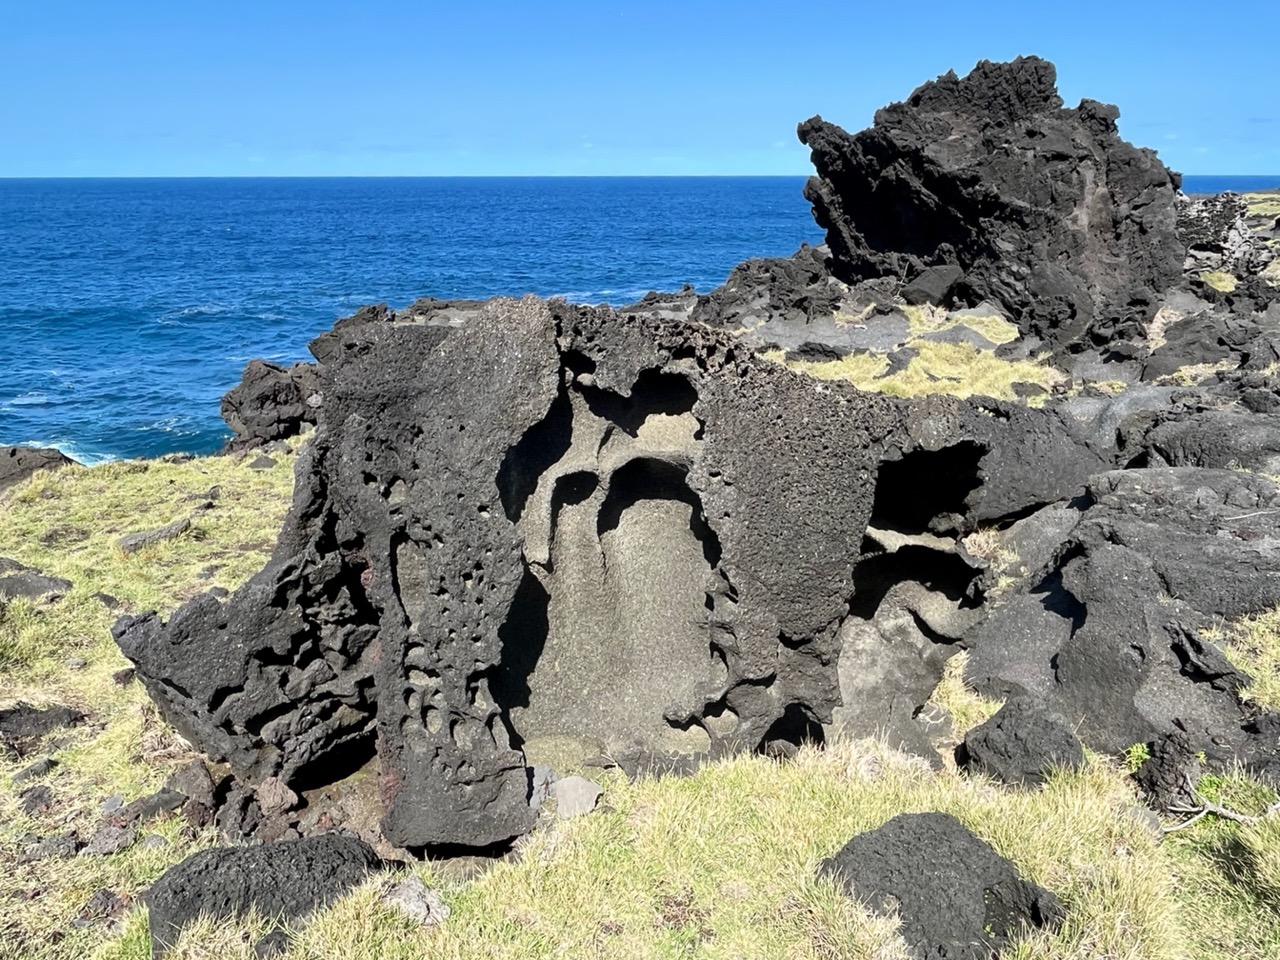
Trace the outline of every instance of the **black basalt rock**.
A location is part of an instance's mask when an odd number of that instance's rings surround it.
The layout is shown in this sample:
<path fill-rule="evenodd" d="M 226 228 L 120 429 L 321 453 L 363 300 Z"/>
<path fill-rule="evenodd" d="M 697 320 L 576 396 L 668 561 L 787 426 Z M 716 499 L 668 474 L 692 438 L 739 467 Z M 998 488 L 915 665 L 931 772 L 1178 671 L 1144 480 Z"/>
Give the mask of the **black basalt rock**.
<path fill-rule="evenodd" d="M 352 837 L 328 834 L 296 841 L 285 841 L 253 847 L 219 848 L 198 852 L 165 872 L 145 895 L 154 958 L 161 957 L 176 944 L 183 928 L 201 916 L 222 919 L 242 916 L 255 909 L 259 916 L 276 920 L 297 920 L 330 903 L 360 883 L 382 863 L 367 843 Z"/>
<path fill-rule="evenodd" d="M 957 753 L 959 761 L 968 769 L 988 774 L 1005 783 L 1023 785 L 1042 784 L 1053 769 L 1079 769 L 1085 762 L 1083 747 L 1064 718 L 1026 698 L 1015 698 L 1006 703 L 991 719 L 968 733 Z"/>
<path fill-rule="evenodd" d="M 947 74 L 918 88 L 907 100 L 878 110 L 873 128 L 852 135 L 817 116 L 799 125 L 817 171 L 804 190 L 819 225 L 827 232 L 833 275 L 849 283 L 880 276 L 916 277 L 943 266 L 963 274 L 956 290 L 973 304 L 985 299 L 1001 306 L 1022 329 L 1059 348 L 1132 335 L 1158 308 L 1158 294 L 1180 279 L 1186 248 L 1176 229 L 1178 179 L 1149 151 L 1135 148 L 1117 135 L 1117 108 L 1085 99 L 1076 109 L 1065 109 L 1056 89 L 1054 65 L 1032 56 L 1005 63 L 980 62 L 966 78 Z"/>
<path fill-rule="evenodd" d="M 1022 878 L 1014 864 L 1003 858 L 951 815 L 939 813 L 901 814 L 874 830 L 856 836 L 837 853 L 819 866 L 819 873 L 834 878 L 849 894 L 879 913 L 896 913 L 902 920 L 901 933 L 914 960 L 988 960 L 1029 932 L 1057 928 L 1066 912 L 1056 895 Z"/>
<path fill-rule="evenodd" d="M 0 447 L 0 492 L 26 479 L 38 471 L 64 466 L 75 462 L 56 449 L 15 446 Z"/>

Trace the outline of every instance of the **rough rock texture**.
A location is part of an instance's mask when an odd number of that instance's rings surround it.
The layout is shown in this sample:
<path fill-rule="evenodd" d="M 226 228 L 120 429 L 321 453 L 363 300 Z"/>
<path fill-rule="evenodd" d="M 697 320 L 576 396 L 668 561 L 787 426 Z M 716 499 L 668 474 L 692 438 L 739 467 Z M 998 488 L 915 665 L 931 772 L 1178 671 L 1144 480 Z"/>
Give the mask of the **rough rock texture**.
<path fill-rule="evenodd" d="M 1246 680 L 1200 632 L 1215 619 L 1232 618 L 1280 604 L 1280 530 L 1274 518 L 1280 507 L 1280 488 L 1266 478 L 1241 473 L 1183 467 L 1104 472 L 1090 482 L 1086 508 L 1049 563 L 1000 604 L 965 638 L 972 651 L 967 676 L 981 691 L 1000 698 L 1020 693 L 1040 698 L 1066 717 L 1089 747 L 1117 755 L 1133 744 L 1152 741 L 1175 731 L 1184 731 L 1193 747 L 1217 761 L 1239 760 L 1272 778 L 1279 773 L 1271 720 L 1242 705 L 1237 693 Z"/>
<path fill-rule="evenodd" d="M 1006 783 L 1028 785 L 1042 784 L 1053 769 L 1079 769 L 1085 761 L 1083 748 L 1065 719 L 1025 698 L 1014 698 L 1009 701 L 989 720 L 967 734 L 957 757 L 966 768 L 988 774 Z"/>
<path fill-rule="evenodd" d="M 901 933 L 914 960 L 986 960 L 1018 940 L 1027 931 L 1057 927 L 1065 911 L 1056 895 L 1022 878 L 1015 865 L 1000 856 L 952 816 L 938 813 L 901 814 L 874 830 L 856 836 L 832 858 L 820 864 L 819 873 L 834 877 L 850 895 L 885 915 L 895 911 L 902 921 Z"/>
<path fill-rule="evenodd" d="M 1159 293 L 1180 278 L 1186 249 L 1176 230 L 1175 195 L 1179 182 L 1150 151 L 1137 149 L 1118 137 L 1116 108 L 1086 99 L 1075 109 L 1063 109 L 1053 65 L 1037 58 L 1020 58 L 1010 63 L 980 62 L 965 79 L 950 73 L 920 87 L 906 100 L 878 111 L 873 128 L 854 135 L 816 117 L 800 125 L 799 138 L 809 147 L 818 173 L 804 190 L 831 249 L 831 272 L 846 282 L 895 275 L 911 283 L 932 267 L 957 267 L 963 275 L 955 284 L 956 293 L 974 304 L 985 298 L 1003 307 L 1023 329 L 1056 346 L 1071 345 L 1088 335 L 1098 343 L 1131 333 L 1156 312 Z"/>
<path fill-rule="evenodd" d="M 0 492 L 26 479 L 39 470 L 55 468 L 76 462 L 55 449 L 11 446 L 0 448 Z"/>
<path fill-rule="evenodd" d="M 1248 223 L 1248 203 L 1235 193 L 1224 193 L 1207 197 L 1183 198 L 1177 207 L 1177 229 L 1187 248 L 1186 271 L 1221 271 L 1236 275 L 1246 275 L 1261 272 L 1274 258 L 1274 252 Z"/>
<path fill-rule="evenodd" d="M 115 635 L 162 709 L 187 737 L 252 779 L 298 779 L 356 748 L 369 751 L 375 721 L 387 812 L 383 831 L 397 844 L 492 843 L 518 835 L 532 825 L 525 758 L 512 745 L 573 742 L 579 755 L 633 746 L 651 753 L 708 753 L 758 745 L 789 709 L 824 719 L 837 697 L 833 647 L 872 496 L 873 447 L 899 418 L 893 402 L 846 392 L 821 405 L 813 383 L 734 351 L 733 340 L 655 321 L 621 321 L 611 311 L 563 308 L 498 300 L 457 330 L 424 322 L 369 323 L 353 327 L 326 368 L 323 434 L 301 466 L 294 512 L 272 563 L 225 605 L 205 596 L 185 606 L 166 627 L 150 616 L 118 623 Z M 776 502 L 776 489 L 794 493 L 791 505 Z"/>
<path fill-rule="evenodd" d="M 307 425 L 315 424 L 320 403 L 317 373 L 314 365 L 299 363 L 287 368 L 256 359 L 250 361 L 246 367 L 240 383 L 222 398 L 221 414 L 235 435 L 231 445 L 234 449 L 257 446 L 296 435 Z"/>
<path fill-rule="evenodd" d="M 329 834 L 299 841 L 275 843 L 256 847 L 220 848 L 198 852 L 165 872 L 146 895 L 153 958 L 163 956 L 176 942 L 183 928 L 202 914 L 216 918 L 238 917 L 254 908 L 262 917 L 296 920 L 329 903 L 359 883 L 381 863 L 369 846 L 356 838 Z"/>

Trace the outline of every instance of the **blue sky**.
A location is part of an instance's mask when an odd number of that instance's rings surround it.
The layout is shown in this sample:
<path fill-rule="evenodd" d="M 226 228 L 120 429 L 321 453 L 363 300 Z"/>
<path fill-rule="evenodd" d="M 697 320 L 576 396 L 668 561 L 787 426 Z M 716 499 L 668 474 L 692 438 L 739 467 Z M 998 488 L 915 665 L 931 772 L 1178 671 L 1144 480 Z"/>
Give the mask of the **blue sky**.
<path fill-rule="evenodd" d="M 807 153 L 794 137 L 795 123 L 817 112 L 851 130 L 868 125 L 876 108 L 952 67 L 963 74 L 977 61 L 1035 53 L 1058 63 L 1060 90 L 1070 106 L 1087 96 L 1121 105 L 1121 132 L 1186 174 L 1268 174 L 1280 172 L 1280 113 L 1276 77 L 1280 3 L 1267 2 L 991 2 L 707 2 L 589 3 L 277 0 L 4 0 L 0 5 L 0 176 L 804 174 L 809 170 Z"/>

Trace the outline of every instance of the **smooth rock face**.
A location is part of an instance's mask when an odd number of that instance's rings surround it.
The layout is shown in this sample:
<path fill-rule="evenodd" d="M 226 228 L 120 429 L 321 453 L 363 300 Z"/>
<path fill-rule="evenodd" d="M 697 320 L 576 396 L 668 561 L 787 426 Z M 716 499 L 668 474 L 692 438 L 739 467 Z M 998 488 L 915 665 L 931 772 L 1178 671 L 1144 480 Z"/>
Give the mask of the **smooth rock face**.
<path fill-rule="evenodd" d="M 202 915 L 218 918 L 238 917 L 255 908 L 260 916 L 294 920 L 334 901 L 379 868 L 381 862 L 368 845 L 352 837 L 328 834 L 297 841 L 273 843 L 255 847 L 221 848 L 199 852 L 166 871 L 146 894 L 153 957 L 160 957 L 175 944 L 184 926 Z"/>
<path fill-rule="evenodd" d="M 967 734 L 959 753 L 965 768 L 988 774 L 1008 784 L 1035 785 L 1045 782 L 1050 771 L 1057 769 L 1069 770 L 1083 768 L 1085 761 L 1083 747 L 1064 718 L 1024 698 L 1015 698 L 1006 703 L 992 718 Z"/>
<path fill-rule="evenodd" d="M 75 463 L 56 449 L 10 446 L 0 448 L 0 491 L 23 481 L 39 470 L 54 468 Z"/>
<path fill-rule="evenodd" d="M 980 62 L 965 79 L 950 73 L 920 87 L 905 101 L 879 110 L 873 127 L 854 136 L 816 117 L 800 125 L 799 138 L 809 147 L 818 173 L 805 188 L 818 224 L 826 230 L 833 274 L 847 282 L 884 276 L 906 276 L 925 300 L 944 290 L 935 268 L 958 269 L 957 294 L 972 303 L 987 299 L 1005 309 L 1022 329 L 1060 347 L 1090 336 L 1096 343 L 1131 334 L 1157 310 L 1157 294 L 1180 277 L 1187 247 L 1177 234 L 1175 194 L 1179 182 L 1150 151 L 1137 149 L 1118 137 L 1116 108 L 1085 99 L 1076 109 L 1063 109 L 1053 65 L 1037 58 L 1020 58 L 1010 63 Z"/>
<path fill-rule="evenodd" d="M 1015 942 L 1028 930 L 1058 927 L 1065 911 L 1055 894 L 1021 878 L 1016 866 L 999 855 L 952 816 L 938 813 L 901 814 L 874 830 L 856 836 L 833 857 L 820 863 L 819 874 L 834 877 L 851 896 L 884 914 L 896 912 L 902 921 L 901 933 L 914 960 L 986 960 Z"/>

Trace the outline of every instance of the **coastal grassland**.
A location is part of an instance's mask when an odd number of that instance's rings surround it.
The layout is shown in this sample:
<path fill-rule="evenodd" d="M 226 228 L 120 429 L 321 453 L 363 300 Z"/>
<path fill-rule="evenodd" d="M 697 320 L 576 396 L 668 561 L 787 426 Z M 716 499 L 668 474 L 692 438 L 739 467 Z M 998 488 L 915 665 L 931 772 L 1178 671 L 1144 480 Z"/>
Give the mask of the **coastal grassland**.
<path fill-rule="evenodd" d="M 39 751 L 24 758 L 0 754 L 0 958 L 81 957 L 104 937 L 101 925 L 72 925 L 95 892 L 102 888 L 131 897 L 186 853 L 214 841 L 213 834 L 185 837 L 176 820 L 160 820 L 147 829 L 164 839 L 111 856 L 17 863 L 28 839 L 76 831 L 86 838 L 99 826 L 103 801 L 114 794 L 127 801 L 155 790 L 177 763 L 191 756 L 189 748 L 163 723 L 138 682 L 120 686 L 112 675 L 128 665 L 109 635 L 110 625 L 120 614 L 155 609 L 166 614 L 192 595 L 214 585 L 234 589 L 265 562 L 287 509 L 293 484 L 292 456 L 280 456 L 270 470 L 252 470 L 245 459 L 228 456 L 177 462 L 118 462 L 92 468 L 72 467 L 39 473 L 26 483 L 0 493 L 0 555 L 73 582 L 65 598 L 52 602 L 9 601 L 0 617 L 0 707 L 22 700 L 37 705 L 68 703 L 88 715 L 84 725 L 48 736 Z M 130 556 L 115 543 L 121 534 L 155 528 L 190 514 L 193 526 L 178 539 Z M 32 816 L 23 811 L 18 793 L 31 785 L 48 785 L 56 800 L 51 812 Z M 11 776 L 44 755 L 59 764 L 46 776 L 15 786 Z M 213 508 L 192 514 L 214 486 L 220 489 Z M 99 593 L 118 605 L 113 611 Z"/>
<path fill-rule="evenodd" d="M 1042 791 L 1014 790 L 949 769 L 939 772 L 872 742 L 833 742 L 824 749 L 804 747 L 793 761 L 746 755 L 710 764 L 691 777 L 629 781 L 615 772 L 597 773 L 606 790 L 602 808 L 588 817 L 548 824 L 520 843 L 514 856 L 469 881 L 441 864 L 422 863 L 410 869 L 442 894 L 453 914 L 439 927 L 420 928 L 389 910 L 380 895 L 405 876 L 391 872 L 371 880 L 294 932 L 291 960 L 414 958 L 663 958 L 904 960 L 894 921 L 873 916 L 814 875 L 816 866 L 854 835 L 902 812 L 951 811 L 1031 877 L 1060 894 L 1070 909 L 1068 924 L 1058 933 L 1037 935 L 1006 955 L 1022 960 L 1275 958 L 1280 948 L 1280 822 L 1243 825 L 1207 819 L 1162 841 L 1134 817 L 1135 794 L 1118 763 L 1094 756 L 1083 771 L 1056 774 Z M 179 463 L 121 464 L 44 475 L 0 497 L 0 553 L 75 582 L 66 599 L 47 605 L 13 604 L 3 624 L 2 701 L 68 702 L 90 714 L 86 725 L 47 738 L 37 756 L 52 755 L 60 765 L 38 781 L 51 787 L 57 802 L 50 814 L 24 814 L 10 776 L 31 759 L 0 758 L 0 957 L 4 960 L 144 960 L 150 956 L 145 910 L 137 901 L 120 921 L 76 920 L 99 889 L 135 899 L 165 868 L 217 840 L 210 829 L 191 836 L 176 817 L 160 818 L 143 830 L 160 838 L 111 856 L 17 863 L 28 836 L 95 830 L 103 798 L 113 793 L 131 799 L 154 789 L 190 751 L 159 719 L 138 683 L 118 687 L 110 675 L 125 664 L 106 633 L 113 616 L 93 593 L 111 593 L 129 610 L 168 609 L 211 583 L 233 588 L 262 564 L 286 509 L 292 478 L 288 462 L 259 473 L 233 457 Z M 189 960 L 248 958 L 267 924 L 252 917 L 242 922 L 202 923 L 188 930 L 173 957 Z M 118 535 L 184 517 L 214 484 L 222 489 L 215 509 L 197 515 L 190 533 L 147 554 L 127 558 L 114 546 Z M 963 685 L 963 655 L 954 659 L 934 699 L 966 730 L 999 708 Z M 1250 814 L 1266 809 L 1276 794 L 1235 773 L 1204 785 L 1219 801 Z"/>
<path fill-rule="evenodd" d="M 903 397 L 943 394 L 959 397 L 984 396 L 1007 400 L 1015 399 L 1014 383 L 1035 383 L 1047 391 L 1066 377 L 1047 363 L 1036 360 L 1006 360 L 966 343 L 948 343 L 913 341 L 908 346 L 917 353 L 903 370 L 889 374 L 889 364 L 885 355 L 873 353 L 851 354 L 838 360 L 820 361 L 787 360 L 781 350 L 764 353 L 766 358 L 818 379 L 846 381 L 862 390 Z"/>
<path fill-rule="evenodd" d="M 1255 217 L 1264 217 L 1269 218 L 1280 217 L 1280 191 L 1267 191 L 1263 192 L 1248 193 L 1243 195 L 1246 202 L 1249 215 Z"/>
<path fill-rule="evenodd" d="M 876 827 L 897 813 L 939 810 L 952 813 L 1038 882 L 1058 892 L 1071 911 L 1061 931 L 1034 936 L 1006 955 L 1023 960 L 1273 958 L 1280 947 L 1280 918 L 1274 909 L 1278 831 L 1268 822 L 1256 827 L 1207 822 L 1161 841 L 1136 818 L 1130 786 L 1114 762 L 1092 757 L 1083 771 L 1056 774 L 1042 791 L 1013 790 L 951 771 L 933 773 L 922 763 L 868 741 L 805 748 L 790 762 L 749 755 L 712 764 L 691 777 L 629 781 L 614 772 L 603 777 L 607 807 L 588 817 L 550 825 L 526 839 L 513 861 L 500 863 L 477 879 L 462 883 L 424 863 L 411 870 L 442 894 L 453 914 L 439 926 L 423 929 L 399 917 L 379 900 L 404 874 L 379 876 L 295 931 L 290 960 L 342 957 L 357 960 L 590 957 L 636 960 L 696 957 L 723 960 L 772 960 L 779 957 L 902 960 L 906 953 L 892 921 L 873 916 L 815 875 L 816 866 L 855 834 Z M 249 956 L 262 925 L 253 921 L 204 926 L 187 932 L 174 956 L 188 960 Z M 144 916 L 134 913 L 118 939 L 103 946 L 98 960 L 143 960 L 148 956 Z M 1218 784 L 1219 797 L 1243 809 L 1257 810 L 1275 796 L 1239 777 Z"/>

